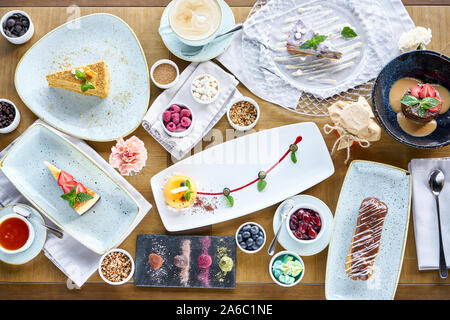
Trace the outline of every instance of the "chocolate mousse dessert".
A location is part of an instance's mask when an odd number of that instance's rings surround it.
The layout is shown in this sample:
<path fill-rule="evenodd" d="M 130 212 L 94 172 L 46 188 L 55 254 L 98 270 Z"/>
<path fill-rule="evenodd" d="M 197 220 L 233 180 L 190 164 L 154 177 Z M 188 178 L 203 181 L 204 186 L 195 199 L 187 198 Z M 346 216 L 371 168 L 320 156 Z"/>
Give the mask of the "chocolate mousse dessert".
<path fill-rule="evenodd" d="M 427 84 L 418 84 L 408 89 L 400 101 L 401 102 L 402 112 L 407 119 L 422 123 L 426 123 L 435 119 L 439 114 L 442 104 L 442 100 L 437 90 L 433 88 L 430 84 L 426 83 Z"/>
<path fill-rule="evenodd" d="M 342 53 L 334 49 L 331 43 L 327 40 L 327 36 L 319 34 L 315 32 L 310 28 L 306 26 L 302 20 L 298 20 L 298 21 L 293 28 L 289 33 L 287 41 L 287 48 L 288 52 L 295 54 L 299 54 L 313 56 L 338 60 L 342 57 Z"/>

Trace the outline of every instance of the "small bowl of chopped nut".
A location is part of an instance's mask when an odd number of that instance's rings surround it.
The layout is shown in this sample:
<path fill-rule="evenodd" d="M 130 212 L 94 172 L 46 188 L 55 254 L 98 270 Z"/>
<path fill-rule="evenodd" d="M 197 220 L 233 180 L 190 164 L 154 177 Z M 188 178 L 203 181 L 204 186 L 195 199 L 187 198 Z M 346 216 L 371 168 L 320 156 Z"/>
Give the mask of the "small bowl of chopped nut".
<path fill-rule="evenodd" d="M 235 130 L 242 131 L 247 131 L 252 129 L 256 124 L 259 119 L 260 115 L 260 109 L 258 104 L 252 99 L 248 97 L 240 97 L 231 101 L 227 109 L 227 117 L 230 124 Z"/>
<path fill-rule="evenodd" d="M 194 79 L 191 84 L 191 92 L 193 99 L 197 102 L 201 104 L 210 104 L 214 102 L 218 98 L 219 94 L 219 83 L 217 79 L 213 76 L 208 74 L 202 74 Z"/>
<path fill-rule="evenodd" d="M 112 249 L 103 255 L 100 260 L 98 270 L 101 278 L 107 283 L 111 285 L 121 285 L 129 281 L 134 274 L 135 266 L 134 261 L 130 254 L 126 251 L 121 249 Z"/>

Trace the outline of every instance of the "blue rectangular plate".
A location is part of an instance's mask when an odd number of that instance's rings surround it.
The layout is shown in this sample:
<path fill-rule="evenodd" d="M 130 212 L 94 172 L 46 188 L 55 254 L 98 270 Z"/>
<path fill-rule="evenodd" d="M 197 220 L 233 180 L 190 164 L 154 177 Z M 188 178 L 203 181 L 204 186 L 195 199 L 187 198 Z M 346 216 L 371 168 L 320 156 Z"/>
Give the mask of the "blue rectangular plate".
<path fill-rule="evenodd" d="M 326 273 L 326 298 L 333 300 L 341 299 L 348 300 L 386 300 L 394 298 L 401 270 L 408 229 L 411 200 L 411 185 L 410 176 L 407 171 L 384 164 L 366 161 L 353 161 L 349 168 L 342 187 L 336 211 L 333 233 L 329 248 Z M 360 205 L 363 200 L 369 197 L 376 197 L 387 204 L 388 209 L 383 228 L 379 251 L 374 263 L 374 273 L 367 281 L 355 281 L 350 279 L 345 272 L 345 261 L 349 251 L 356 224 Z"/>
<path fill-rule="evenodd" d="M 123 238 L 139 214 L 140 207 L 127 191 L 123 188 L 91 159 L 71 143 L 50 128 L 42 124 L 35 124 L 24 133 L 0 162 L 0 168 L 17 189 L 39 210 L 68 234 L 93 251 L 101 254 L 116 246 Z M 61 198 L 62 191 L 46 166 L 43 161 L 48 161 L 57 167 L 73 175 L 74 179 L 81 182 L 87 187 L 98 193 L 101 197 L 94 207 L 81 216 L 69 206 L 67 202 Z"/>

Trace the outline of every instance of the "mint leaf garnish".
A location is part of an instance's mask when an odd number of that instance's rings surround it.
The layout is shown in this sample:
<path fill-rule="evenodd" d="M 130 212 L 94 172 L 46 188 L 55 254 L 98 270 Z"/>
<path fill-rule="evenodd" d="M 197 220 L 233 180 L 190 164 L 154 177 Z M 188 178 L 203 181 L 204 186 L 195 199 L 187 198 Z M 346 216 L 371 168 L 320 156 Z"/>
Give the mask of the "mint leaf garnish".
<path fill-rule="evenodd" d="M 267 185 L 267 182 L 264 180 L 259 180 L 257 186 L 258 191 L 260 191 L 260 192 L 264 190 Z"/>
<path fill-rule="evenodd" d="M 76 195 L 76 201 L 79 202 L 85 202 L 92 199 L 94 198 L 90 195 L 86 193 L 81 192 Z"/>
<path fill-rule="evenodd" d="M 400 102 L 408 106 L 412 106 L 416 105 L 420 103 L 420 100 L 415 97 L 411 95 L 409 95 L 402 97 L 400 100 Z"/>
<path fill-rule="evenodd" d="M 191 184 L 189 180 L 185 180 L 185 186 L 188 187 L 189 191 L 191 188 Z"/>
<path fill-rule="evenodd" d="M 75 70 L 75 75 L 77 79 L 81 80 L 85 80 L 87 76 L 86 75 L 85 73 L 80 71 L 81 70 Z"/>
<path fill-rule="evenodd" d="M 95 89 L 95 88 L 92 83 L 88 80 L 86 79 L 81 85 L 81 91 L 84 92 L 85 92 L 90 89 Z"/>
<path fill-rule="evenodd" d="M 191 196 L 193 192 L 194 191 L 188 191 L 184 194 L 184 198 L 186 201 L 190 201 Z"/>
<path fill-rule="evenodd" d="M 421 100 L 418 99 L 413 96 L 409 95 L 408 95 L 399 100 L 401 101 L 400 102 L 406 105 L 411 107 L 417 105 L 418 103 L 418 115 L 421 117 L 425 116 L 424 115 L 426 110 L 433 108 L 437 106 L 441 103 L 441 101 L 433 97 L 427 97 Z"/>
<path fill-rule="evenodd" d="M 351 28 L 347 26 L 345 26 L 341 32 L 341 35 L 345 38 L 352 38 L 357 37 L 357 35 L 355 31 Z"/>
<path fill-rule="evenodd" d="M 318 45 L 327 39 L 327 36 L 317 34 L 309 40 L 303 43 L 301 46 L 302 49 L 308 49 L 312 48 L 316 50 L 318 49 Z"/>
<path fill-rule="evenodd" d="M 230 207 L 233 207 L 234 205 L 234 198 L 230 195 L 226 195 L 228 196 L 225 196 L 227 202 Z"/>
<path fill-rule="evenodd" d="M 293 163 L 297 163 L 297 159 L 296 154 L 295 152 L 291 152 L 291 159 Z"/>
<path fill-rule="evenodd" d="M 71 190 L 71 191 L 62 195 L 61 194 L 61 198 L 67 201 L 72 208 L 74 208 L 76 202 L 85 202 L 94 198 L 90 195 L 86 193 L 81 192 L 79 193 L 76 192 L 77 186 L 74 186 Z"/>

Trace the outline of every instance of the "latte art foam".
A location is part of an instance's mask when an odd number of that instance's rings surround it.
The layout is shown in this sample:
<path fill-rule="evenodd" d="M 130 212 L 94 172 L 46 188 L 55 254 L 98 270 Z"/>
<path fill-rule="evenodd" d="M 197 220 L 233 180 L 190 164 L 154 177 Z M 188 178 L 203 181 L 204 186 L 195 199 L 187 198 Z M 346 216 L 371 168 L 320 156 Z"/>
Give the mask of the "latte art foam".
<path fill-rule="evenodd" d="M 170 11 L 169 16 L 170 24 L 174 32 L 181 37 L 187 40 L 196 41 L 205 39 L 213 35 L 220 26 L 222 14 L 220 6 L 216 0 L 176 0 Z"/>

